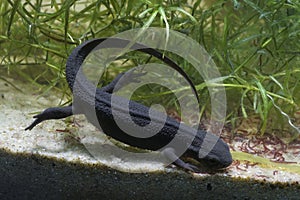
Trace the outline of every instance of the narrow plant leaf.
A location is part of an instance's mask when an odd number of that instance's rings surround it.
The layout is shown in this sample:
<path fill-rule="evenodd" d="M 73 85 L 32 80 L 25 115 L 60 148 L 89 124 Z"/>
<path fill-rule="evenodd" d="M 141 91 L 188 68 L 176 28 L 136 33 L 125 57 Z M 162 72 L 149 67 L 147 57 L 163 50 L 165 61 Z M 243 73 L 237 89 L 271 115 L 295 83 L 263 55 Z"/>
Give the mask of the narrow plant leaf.
<path fill-rule="evenodd" d="M 12 8 L 8 23 L 7 32 L 7 36 L 10 37 L 11 33 L 11 29 L 15 15 L 16 15 L 18 8 L 20 5 L 21 0 L 17 0 L 13 2 L 12 2 L 9 0 L 9 1 L 12 6 Z"/>

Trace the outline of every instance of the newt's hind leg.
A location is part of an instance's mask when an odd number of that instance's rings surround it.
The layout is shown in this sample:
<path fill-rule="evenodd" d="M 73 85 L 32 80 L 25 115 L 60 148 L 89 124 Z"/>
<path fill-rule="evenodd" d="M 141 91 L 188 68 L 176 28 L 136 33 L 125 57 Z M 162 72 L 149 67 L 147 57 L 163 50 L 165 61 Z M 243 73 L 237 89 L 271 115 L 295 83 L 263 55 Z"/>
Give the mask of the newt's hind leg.
<path fill-rule="evenodd" d="M 101 88 L 100 89 L 100 90 L 105 92 L 112 93 L 113 90 L 116 85 L 121 78 L 124 74 L 125 73 L 120 73 L 114 80 L 107 85 Z"/>
<path fill-rule="evenodd" d="M 133 69 L 128 72 L 124 72 L 119 74 L 112 82 L 105 86 L 99 89 L 102 91 L 106 92 L 111 93 L 120 89 L 122 87 L 116 88 L 114 87 L 118 84 L 120 85 L 118 86 L 123 86 L 132 82 L 139 82 L 138 78 L 146 74 L 148 72 L 134 72 L 137 71 Z M 125 77 L 127 78 L 121 81 L 123 82 L 119 82 L 121 78 L 125 78 Z"/>
<path fill-rule="evenodd" d="M 26 128 L 24 129 L 26 130 L 30 130 L 35 127 L 35 126 L 43 121 L 53 119 L 58 119 L 65 118 L 69 116 L 73 115 L 72 108 L 72 106 L 69 106 L 65 107 L 55 107 L 49 108 L 43 111 L 43 112 L 39 114 L 34 116 L 33 118 L 36 118 L 34 122 Z"/>

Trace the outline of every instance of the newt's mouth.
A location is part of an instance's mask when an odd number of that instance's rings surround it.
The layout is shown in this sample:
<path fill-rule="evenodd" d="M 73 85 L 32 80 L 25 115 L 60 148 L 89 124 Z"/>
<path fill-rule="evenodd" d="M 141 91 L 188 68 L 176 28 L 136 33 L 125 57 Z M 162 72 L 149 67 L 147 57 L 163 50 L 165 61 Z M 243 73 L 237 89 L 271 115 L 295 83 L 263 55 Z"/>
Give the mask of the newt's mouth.
<path fill-rule="evenodd" d="M 231 165 L 232 161 L 222 162 L 216 159 L 210 158 L 196 159 L 192 157 L 185 155 L 181 158 L 184 160 L 189 163 L 193 164 L 194 165 L 200 169 L 200 171 L 207 172 L 205 173 L 209 172 L 213 173 L 213 172 L 225 170 L 227 167 Z"/>
<path fill-rule="evenodd" d="M 223 162 L 212 160 L 207 160 L 205 161 L 206 165 L 207 165 L 212 168 L 219 169 L 224 169 L 231 165 L 232 161 L 227 162 Z"/>

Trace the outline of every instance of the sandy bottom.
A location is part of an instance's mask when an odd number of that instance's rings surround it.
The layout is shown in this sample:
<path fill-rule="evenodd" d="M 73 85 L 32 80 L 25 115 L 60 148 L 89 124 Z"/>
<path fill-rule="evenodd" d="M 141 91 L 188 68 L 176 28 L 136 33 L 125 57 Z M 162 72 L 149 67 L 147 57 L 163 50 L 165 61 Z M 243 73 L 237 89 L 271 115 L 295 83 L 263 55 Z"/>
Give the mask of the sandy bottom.
<path fill-rule="evenodd" d="M 49 107 L 58 105 L 60 99 L 52 94 L 39 95 L 32 86 L 11 80 L 15 86 L 22 88 L 22 93 L 0 79 L 0 107 L 1 111 L 0 118 L 0 168 L 1 172 L 0 187 L 0 199 L 64 198 L 73 198 L 78 199 L 82 198 L 97 199 L 104 197 L 112 199 L 181 199 L 185 198 L 240 199 L 300 199 L 300 163 L 294 162 L 288 166 L 269 162 L 256 156 L 250 155 L 237 151 L 232 152 L 235 160 L 234 164 L 224 171 L 212 174 L 204 173 L 200 174 L 188 173 L 173 167 L 165 167 L 162 163 L 144 160 L 134 156 L 123 159 L 117 155 L 112 155 L 111 150 L 112 144 L 105 135 L 101 134 L 81 116 L 77 116 L 70 119 L 46 121 L 31 131 L 23 131 L 32 121 L 33 112 L 39 112 Z M 102 147 L 97 150 L 102 152 L 94 158 L 89 152 L 86 144 L 93 144 Z M 246 156 L 248 161 L 243 161 Z"/>

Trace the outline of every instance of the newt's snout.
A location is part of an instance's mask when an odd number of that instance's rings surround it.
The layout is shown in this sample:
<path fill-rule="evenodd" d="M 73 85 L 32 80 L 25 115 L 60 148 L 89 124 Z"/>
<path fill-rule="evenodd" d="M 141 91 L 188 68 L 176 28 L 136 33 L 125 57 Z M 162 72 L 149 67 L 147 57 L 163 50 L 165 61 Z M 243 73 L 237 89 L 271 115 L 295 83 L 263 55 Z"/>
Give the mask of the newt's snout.
<path fill-rule="evenodd" d="M 206 156 L 204 157 L 205 163 L 208 167 L 215 169 L 219 169 L 228 167 L 233 162 L 229 147 L 222 139 L 218 138 L 216 143 L 215 144 Z"/>
<path fill-rule="evenodd" d="M 201 133 L 205 136 L 199 137 L 202 143 L 198 146 L 199 145 L 192 145 L 191 149 L 193 153 L 194 154 L 198 154 L 193 156 L 199 162 L 206 167 L 212 169 L 220 169 L 228 167 L 233 161 L 232 158 L 229 147 L 220 137 L 210 133 L 207 133 L 203 134 L 203 132 Z M 199 133 L 198 136 L 200 135 Z"/>

